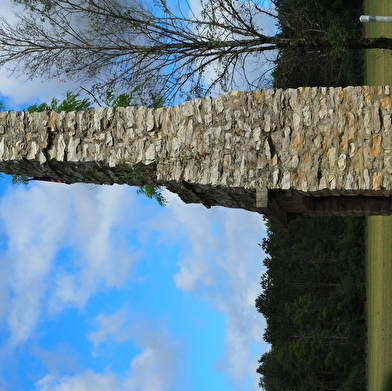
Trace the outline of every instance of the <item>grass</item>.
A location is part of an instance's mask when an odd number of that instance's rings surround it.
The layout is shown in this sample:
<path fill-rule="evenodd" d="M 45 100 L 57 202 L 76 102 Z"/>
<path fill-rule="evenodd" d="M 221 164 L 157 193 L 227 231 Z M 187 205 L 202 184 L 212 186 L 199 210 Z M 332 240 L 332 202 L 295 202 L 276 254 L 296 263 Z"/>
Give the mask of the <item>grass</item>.
<path fill-rule="evenodd" d="M 367 315 L 368 323 L 368 387 L 369 391 L 381 391 L 392 369 L 392 287 L 391 283 L 392 279 L 392 242 L 391 238 L 392 232 L 392 217 L 375 217 L 368 218 L 368 248 L 367 252 L 368 260 L 367 276 L 368 284 L 368 311 Z"/>
<path fill-rule="evenodd" d="M 366 63 L 366 84 L 371 85 L 381 85 L 392 84 L 392 59 L 390 51 L 386 50 L 368 50 L 366 54 L 365 65 Z M 369 15 L 373 15 L 392 16 L 392 2 L 389 0 L 364 0 L 364 14 Z M 388 23 L 364 23 L 365 33 L 366 37 L 374 37 L 383 36 L 392 37 L 392 24 Z"/>
<path fill-rule="evenodd" d="M 367 316 L 368 338 L 368 391 L 388 391 L 392 390 L 390 383 L 392 370 L 392 232 L 392 217 L 381 217 L 377 216 L 368 218 L 367 223 L 367 304 L 368 312 Z M 392 85 L 392 58 L 390 52 L 383 50 L 369 50 L 366 54 L 366 85 Z M 364 0 L 364 14 L 371 15 L 392 15 L 392 2 L 388 0 Z M 365 23 L 365 35 L 369 37 L 384 36 L 392 37 L 392 24 Z"/>

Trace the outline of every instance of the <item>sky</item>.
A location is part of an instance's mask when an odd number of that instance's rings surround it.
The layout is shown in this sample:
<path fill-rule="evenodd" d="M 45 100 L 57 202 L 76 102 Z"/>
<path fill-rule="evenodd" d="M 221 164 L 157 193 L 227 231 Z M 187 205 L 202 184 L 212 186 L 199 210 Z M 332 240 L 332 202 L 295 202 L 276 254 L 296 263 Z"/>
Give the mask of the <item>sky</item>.
<path fill-rule="evenodd" d="M 164 192 L 169 204 L 162 208 L 154 201 L 137 194 L 135 188 L 127 186 L 94 186 L 82 184 L 69 185 L 44 182 L 32 182 L 28 185 L 12 185 L 9 177 L 3 175 L 0 181 L 0 391 L 32 390 L 37 391 L 185 391 L 217 390 L 224 391 L 247 391 L 258 390 L 257 360 L 269 348 L 262 340 L 266 320 L 255 309 L 255 299 L 261 292 L 260 277 L 264 270 L 262 261 L 265 256 L 259 245 L 266 232 L 262 215 L 246 211 L 216 207 L 207 209 L 200 205 L 185 205 L 175 194 Z M 0 99 L 8 109 L 21 109 L 35 102 L 50 101 L 53 96 L 61 98 L 67 90 L 76 91 L 78 84 L 10 77 L 4 69 L 0 69 Z M 0 0 L 0 15 L 9 17 L 11 8 L 9 0 Z"/>

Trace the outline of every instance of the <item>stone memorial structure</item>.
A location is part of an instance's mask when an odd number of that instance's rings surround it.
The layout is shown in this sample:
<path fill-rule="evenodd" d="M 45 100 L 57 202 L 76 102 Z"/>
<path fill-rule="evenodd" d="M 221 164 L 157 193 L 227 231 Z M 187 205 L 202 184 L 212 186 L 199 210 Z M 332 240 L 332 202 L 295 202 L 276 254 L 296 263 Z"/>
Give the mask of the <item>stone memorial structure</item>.
<path fill-rule="evenodd" d="M 51 111 L 33 114 L 10 111 L 0 113 L 0 171 L 10 174 L 59 178 L 69 183 L 125 184 L 134 185 L 149 184 L 163 186 L 176 193 L 187 203 L 202 203 L 207 207 L 218 205 L 234 208 L 240 208 L 265 214 L 274 224 L 284 228 L 290 220 L 306 215 L 392 215 L 391 196 L 392 189 L 391 126 L 392 103 L 390 86 L 340 88 L 311 87 L 283 90 L 277 89 L 242 92 L 235 91 L 213 98 L 196 99 L 176 106 L 153 109 L 138 107 L 116 108 L 98 108 L 84 112 L 59 113 Z"/>

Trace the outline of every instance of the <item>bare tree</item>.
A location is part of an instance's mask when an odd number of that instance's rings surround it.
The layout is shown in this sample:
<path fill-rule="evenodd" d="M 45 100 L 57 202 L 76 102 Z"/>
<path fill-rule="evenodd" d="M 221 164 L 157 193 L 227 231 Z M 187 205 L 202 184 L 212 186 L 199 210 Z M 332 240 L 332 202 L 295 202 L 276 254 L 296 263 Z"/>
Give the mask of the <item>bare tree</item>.
<path fill-rule="evenodd" d="M 140 85 L 171 100 L 178 92 L 193 90 L 197 92 L 204 89 L 208 92 L 218 83 L 224 88 L 233 88 L 234 74 L 243 70 L 243 77 L 247 77 L 245 66 L 248 57 L 255 56 L 263 62 L 265 53 L 292 47 L 303 47 L 315 50 L 320 47 L 331 47 L 332 43 L 322 31 L 310 39 L 304 37 L 284 38 L 279 35 L 266 36 L 257 21 L 261 15 L 274 16 L 257 1 L 225 0 L 202 0 L 200 13 L 193 11 L 186 2 L 184 7 L 170 8 L 165 0 L 157 0 L 151 7 L 140 0 L 14 0 L 15 3 L 24 4 L 27 9 L 22 13 L 18 13 L 16 22 L 12 23 L 0 17 L 0 66 L 7 65 L 11 72 L 25 74 L 29 77 L 41 76 L 64 79 L 94 80 L 111 86 L 132 87 Z M 362 38 L 344 42 L 348 49 L 377 48 L 392 48 L 392 39 L 383 38 L 371 39 Z M 265 77 L 265 67 L 255 80 L 245 79 L 249 87 L 259 87 Z M 206 85 L 205 73 L 214 70 L 214 78 Z"/>
<path fill-rule="evenodd" d="M 255 22 L 259 14 L 269 13 L 255 3 L 242 3 L 238 5 L 232 0 L 207 1 L 200 6 L 202 10 L 198 15 L 186 4 L 171 11 L 163 0 L 150 7 L 139 0 L 124 2 L 120 0 L 81 1 L 77 0 L 18 0 L 13 2 L 26 4 L 26 12 L 18 13 L 16 24 L 0 18 L 0 65 L 7 65 L 12 72 L 25 74 L 29 77 L 41 76 L 59 78 L 71 78 L 103 80 L 112 87 L 116 84 L 126 86 L 142 85 L 170 98 L 180 91 L 186 84 L 186 91 L 204 89 L 205 72 L 213 66 L 216 77 L 207 88 L 211 88 L 217 83 L 231 87 L 235 71 L 242 69 L 247 57 L 257 52 L 274 49 L 264 45 L 265 36 Z"/>

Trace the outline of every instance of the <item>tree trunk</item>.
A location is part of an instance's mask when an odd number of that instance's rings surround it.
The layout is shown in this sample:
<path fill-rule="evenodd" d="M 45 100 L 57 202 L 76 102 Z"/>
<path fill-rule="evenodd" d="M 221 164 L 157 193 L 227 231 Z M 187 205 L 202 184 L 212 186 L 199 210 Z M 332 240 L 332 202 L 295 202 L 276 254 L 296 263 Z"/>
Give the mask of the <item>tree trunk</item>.
<path fill-rule="evenodd" d="M 270 39 L 260 40 L 264 44 L 275 45 L 277 49 L 283 49 L 299 47 L 309 48 L 313 50 L 319 48 L 333 48 L 334 46 L 331 41 L 325 38 L 319 38 L 315 37 L 309 38 L 300 38 L 294 39 L 290 38 L 270 37 L 265 37 Z M 345 43 L 343 40 L 342 44 L 346 46 L 350 50 L 375 49 L 392 49 L 392 38 L 383 37 L 373 38 L 367 38 L 358 38 L 348 39 Z M 271 50 L 266 45 L 266 49 Z M 260 51 L 264 50 L 261 47 Z"/>
<path fill-rule="evenodd" d="M 391 50 L 392 48 L 392 38 L 383 37 L 379 37 L 377 38 L 360 38 L 349 40 L 347 41 L 347 45 L 349 49 L 386 49 Z"/>

